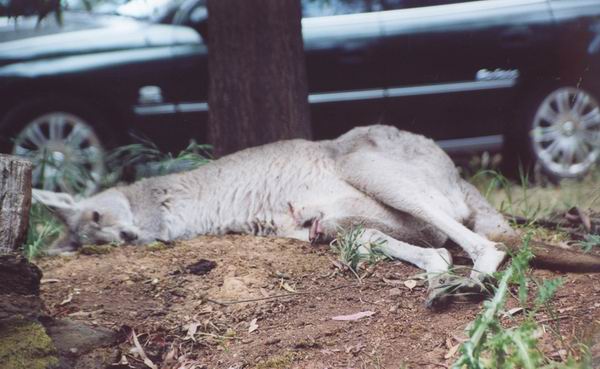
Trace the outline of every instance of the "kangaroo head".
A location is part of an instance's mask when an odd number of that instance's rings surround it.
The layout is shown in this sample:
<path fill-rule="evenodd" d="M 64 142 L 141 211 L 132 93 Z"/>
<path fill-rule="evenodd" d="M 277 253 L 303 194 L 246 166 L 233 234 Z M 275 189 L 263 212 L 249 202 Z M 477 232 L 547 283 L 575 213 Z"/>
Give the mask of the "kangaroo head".
<path fill-rule="evenodd" d="M 137 240 L 139 236 L 139 230 L 134 224 L 134 218 L 128 200 L 120 191 L 110 189 L 91 197 L 77 201 L 70 194 L 38 190 L 33 190 L 33 200 L 46 205 L 66 225 L 67 233 L 53 249 L 58 252 L 71 251 L 84 244 L 131 243 Z"/>

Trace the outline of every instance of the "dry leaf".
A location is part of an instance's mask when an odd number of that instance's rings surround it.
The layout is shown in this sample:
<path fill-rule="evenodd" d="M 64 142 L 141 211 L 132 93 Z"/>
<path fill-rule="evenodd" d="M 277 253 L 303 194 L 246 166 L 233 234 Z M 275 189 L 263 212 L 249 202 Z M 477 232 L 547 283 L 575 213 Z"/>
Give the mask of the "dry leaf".
<path fill-rule="evenodd" d="M 280 284 L 281 288 L 282 288 L 291 293 L 296 293 L 296 290 L 290 286 L 287 282 L 284 282 Z"/>
<path fill-rule="evenodd" d="M 195 342 L 195 338 L 194 337 L 197 331 L 197 328 L 202 324 L 197 322 L 192 322 L 183 326 L 183 329 L 187 330 L 185 340 L 190 339 Z"/>
<path fill-rule="evenodd" d="M 53 283 L 57 283 L 61 281 L 58 279 L 41 279 L 40 282 L 42 284 Z"/>
<path fill-rule="evenodd" d="M 449 359 L 455 356 L 456 353 L 460 347 L 461 344 L 460 343 L 451 347 L 448 351 L 444 356 L 444 359 Z"/>
<path fill-rule="evenodd" d="M 396 286 L 402 284 L 402 281 L 398 280 L 396 280 L 388 279 L 384 277 L 381 279 L 385 282 L 384 283 Z"/>
<path fill-rule="evenodd" d="M 158 368 L 147 356 L 145 352 L 140 344 L 136 334 L 134 330 L 132 328 L 132 336 L 135 347 L 138 354 L 139 354 L 143 361 L 145 365 L 152 369 L 158 369 Z"/>
<path fill-rule="evenodd" d="M 365 317 L 369 317 L 375 314 L 375 312 L 373 311 L 362 311 L 364 312 L 359 312 L 354 314 L 337 316 L 333 317 L 332 316 L 332 320 L 341 321 L 353 321 L 358 320 Z"/>
<path fill-rule="evenodd" d="M 249 325 L 248 332 L 251 333 L 258 329 L 257 318 L 254 318 L 250 323 Z"/>
<path fill-rule="evenodd" d="M 508 317 L 516 315 L 518 313 L 523 311 L 525 309 L 521 307 L 515 307 L 517 308 L 513 308 L 507 311 L 503 314 L 503 317 Z"/>
<path fill-rule="evenodd" d="M 70 292 L 65 300 L 64 300 L 58 305 L 62 306 L 67 304 L 72 301 L 73 298 L 73 294 L 74 293 Z"/>
<path fill-rule="evenodd" d="M 412 289 L 416 287 L 417 285 L 417 281 L 413 280 L 407 280 L 403 282 L 404 286 L 408 288 L 408 289 L 412 291 Z"/>

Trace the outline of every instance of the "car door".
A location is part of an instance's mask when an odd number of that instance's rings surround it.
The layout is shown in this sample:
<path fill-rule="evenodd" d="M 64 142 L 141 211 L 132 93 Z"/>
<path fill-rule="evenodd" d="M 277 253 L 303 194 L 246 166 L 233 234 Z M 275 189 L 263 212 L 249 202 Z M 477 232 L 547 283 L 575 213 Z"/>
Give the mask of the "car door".
<path fill-rule="evenodd" d="M 180 80 L 175 72 L 177 68 L 175 50 L 181 27 L 166 25 L 154 25 L 150 27 L 157 30 L 152 34 L 146 34 L 150 44 L 160 44 L 160 48 L 154 47 L 149 49 L 148 53 L 154 52 L 153 57 L 141 63 L 130 63 L 127 67 L 127 71 L 123 70 L 118 78 L 121 86 L 128 85 L 128 89 L 115 89 L 115 94 L 128 94 L 121 100 L 131 103 L 134 117 L 132 126 L 133 134 L 141 138 L 148 139 L 159 147 L 162 151 L 176 153 L 186 147 L 195 131 L 195 126 L 182 124 L 178 120 L 178 104 L 180 97 Z M 183 29 L 190 32 L 195 33 L 191 30 Z M 98 78 L 99 82 L 104 79 Z"/>
<path fill-rule="evenodd" d="M 384 81 L 380 23 L 378 1 L 362 0 L 333 0 L 325 2 L 306 0 L 302 2 L 304 19 L 302 23 L 307 71 L 313 135 L 316 139 L 333 138 L 345 132 L 354 126 L 372 124 L 380 121 L 383 115 Z"/>
<path fill-rule="evenodd" d="M 554 33 L 550 8 L 545 0 L 486 0 L 464 1 L 450 0 L 420 1 L 386 0 L 389 6 L 397 9 L 380 12 L 385 52 L 387 90 L 386 121 L 399 127 L 424 134 L 442 142 L 449 151 L 501 147 L 504 124 L 511 119 L 520 102 L 515 90 L 531 81 L 549 78 L 555 60 L 553 47 Z"/>

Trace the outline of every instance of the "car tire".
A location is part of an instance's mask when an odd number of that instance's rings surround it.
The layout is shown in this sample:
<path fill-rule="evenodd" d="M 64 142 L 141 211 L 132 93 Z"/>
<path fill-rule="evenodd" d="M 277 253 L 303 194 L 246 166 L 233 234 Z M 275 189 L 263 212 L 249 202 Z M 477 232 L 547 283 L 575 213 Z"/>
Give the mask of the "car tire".
<path fill-rule="evenodd" d="M 75 193 L 90 194 L 98 190 L 100 182 L 105 172 L 104 148 L 112 144 L 113 140 L 99 113 L 92 106 L 76 99 L 64 98 L 47 98 L 31 100 L 16 107 L 7 114 L 0 127 L 3 134 L 2 151 L 30 158 L 34 164 L 32 175 L 33 186 L 53 191 Z"/>
<path fill-rule="evenodd" d="M 600 106 L 594 96 L 582 88 L 570 87 L 558 87 L 536 95 L 522 111 L 517 121 L 522 124 L 511 126 L 505 136 L 504 159 L 504 170 L 511 176 L 536 173 L 542 173 L 554 183 L 566 178 L 581 178 L 593 168 L 600 156 Z"/>

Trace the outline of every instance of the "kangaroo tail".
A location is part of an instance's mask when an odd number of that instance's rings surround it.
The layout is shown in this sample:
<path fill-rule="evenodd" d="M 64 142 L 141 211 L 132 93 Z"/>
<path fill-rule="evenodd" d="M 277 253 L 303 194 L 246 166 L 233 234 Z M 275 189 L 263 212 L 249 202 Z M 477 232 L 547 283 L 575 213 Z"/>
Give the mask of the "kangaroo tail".
<path fill-rule="evenodd" d="M 534 255 L 531 264 L 534 267 L 545 269 L 557 270 L 565 272 L 586 273 L 595 273 L 600 272 L 600 256 L 595 255 L 569 249 L 566 249 L 540 242 L 530 242 L 530 247 Z"/>
<path fill-rule="evenodd" d="M 533 267 L 543 269 L 556 270 L 565 272 L 584 273 L 595 273 L 600 272 L 600 256 L 563 248 L 542 242 L 531 240 L 529 246 L 534 256 L 530 263 Z M 516 252 L 521 247 L 522 243 L 520 238 L 517 237 L 500 240 L 510 250 Z"/>

